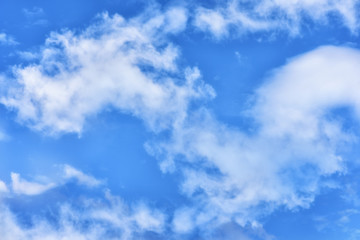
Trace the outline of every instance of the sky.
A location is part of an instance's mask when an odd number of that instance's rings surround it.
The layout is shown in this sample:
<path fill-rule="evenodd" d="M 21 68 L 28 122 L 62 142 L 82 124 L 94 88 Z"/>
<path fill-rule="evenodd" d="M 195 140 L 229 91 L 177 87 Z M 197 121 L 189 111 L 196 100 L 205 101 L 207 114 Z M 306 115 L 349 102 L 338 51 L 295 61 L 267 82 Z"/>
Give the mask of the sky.
<path fill-rule="evenodd" d="M 360 240 L 360 147 L 360 0 L 210 0 L 206 1 L 144 0 L 123 1 L 117 0 L 61 0 L 13 0 L 0 2 L 0 233 L 1 240 L 96 240 L 100 239 L 187 240 Z"/>

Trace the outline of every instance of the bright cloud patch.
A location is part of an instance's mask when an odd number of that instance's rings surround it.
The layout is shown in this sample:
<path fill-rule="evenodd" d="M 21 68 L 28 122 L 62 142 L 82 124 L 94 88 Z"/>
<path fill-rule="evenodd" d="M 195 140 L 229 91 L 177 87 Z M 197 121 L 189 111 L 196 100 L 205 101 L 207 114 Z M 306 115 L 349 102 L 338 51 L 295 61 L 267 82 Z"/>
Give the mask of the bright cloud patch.
<path fill-rule="evenodd" d="M 95 199 L 84 199 L 82 203 L 87 207 L 85 211 L 71 205 L 71 202 L 64 202 L 60 207 L 56 208 L 56 220 L 50 221 L 39 212 L 38 215 L 33 215 L 30 221 L 30 226 L 22 224 L 17 218 L 15 213 L 13 212 L 3 204 L 0 210 L 0 233 L 3 240 L 40 239 L 50 239 L 54 240 L 67 239 L 81 240 L 98 239 L 118 239 L 122 240 L 143 238 L 141 237 L 147 232 L 160 233 L 163 231 L 164 223 L 164 215 L 159 211 L 150 208 L 145 205 L 138 207 L 131 208 L 123 203 L 119 197 L 113 196 L 107 192 L 105 198 L 101 200 Z M 51 207 L 51 204 L 46 204 L 46 207 Z"/>
<path fill-rule="evenodd" d="M 331 15 L 338 17 L 344 26 L 354 33 L 358 32 L 359 26 L 359 16 L 356 9 L 360 2 L 356 0 L 333 1 L 331 0 L 293 0 L 289 1 L 279 0 L 264 0 L 253 3 L 249 1 L 243 1 L 233 0 L 227 2 L 226 7 L 222 6 L 214 9 L 210 9 L 201 7 L 197 9 L 194 23 L 196 27 L 204 31 L 208 31 L 218 38 L 227 37 L 232 30 L 241 34 L 251 32 L 267 32 L 286 31 L 293 35 L 298 35 L 300 32 L 307 19 L 310 19 L 317 24 L 320 23 L 320 25 L 326 23 Z"/>
<path fill-rule="evenodd" d="M 94 187 L 100 185 L 101 183 L 100 181 L 93 177 L 85 174 L 82 172 L 76 169 L 71 166 L 67 165 L 65 165 L 64 168 L 64 178 L 67 179 L 76 179 L 80 185 L 81 184 L 91 187 Z"/>
<path fill-rule="evenodd" d="M 98 22 L 79 34 L 69 31 L 61 33 L 54 33 L 47 39 L 38 63 L 22 67 L 15 67 L 13 73 L 18 85 L 13 87 L 9 92 L 8 96 L 2 98 L 1 102 L 10 108 L 17 110 L 19 119 L 35 129 L 52 134 L 63 132 L 70 132 L 81 133 L 86 118 L 95 114 L 106 108 L 115 108 L 144 119 L 148 126 L 154 130 L 166 128 L 186 115 L 188 102 L 192 99 L 206 97 L 213 94 L 211 89 L 199 80 L 199 72 L 196 68 L 183 70 L 179 69 L 176 62 L 180 50 L 165 41 L 168 34 L 175 33 L 182 30 L 186 24 L 186 12 L 180 8 L 174 8 L 163 14 L 156 14 L 151 18 L 140 17 L 127 21 L 119 15 L 110 16 L 103 14 Z M 169 75 L 178 76 L 174 78 Z"/>
<path fill-rule="evenodd" d="M 3 181 L 0 181 L 0 192 L 7 192 L 8 190 L 7 186 L 6 185 Z"/>
<path fill-rule="evenodd" d="M 33 195 L 37 195 L 49 190 L 50 189 L 56 186 L 54 183 L 46 183 L 30 182 L 23 179 L 22 179 L 18 173 L 11 173 L 12 185 L 12 189 L 14 193 L 18 194 Z"/>
<path fill-rule="evenodd" d="M 359 207 L 358 186 L 348 168 L 353 167 L 359 172 L 360 164 L 352 159 L 357 155 L 360 113 L 360 52 L 355 38 L 359 30 L 359 0 L 267 0 L 253 1 L 229 0 L 214 6 L 212 1 L 179 5 L 152 3 L 136 17 L 126 18 L 117 14 L 100 13 L 91 24 L 76 25 L 73 30 L 57 30 L 48 34 L 42 47 L 18 43 L 8 34 L 0 33 L 0 49 L 6 57 L 0 59 L 4 66 L 0 78 L 0 152 L 5 174 L 11 172 L 10 179 L 0 175 L 0 238 L 5 240 L 60 239 L 208 239 L 275 240 L 264 229 L 262 223 L 272 218 L 275 211 L 281 209 L 280 217 L 302 208 L 311 208 L 323 191 L 341 186 L 348 195 L 341 199 Z M 27 32 L 34 30 L 34 42 L 38 41 L 35 27 L 58 29 L 61 24 L 55 26 L 48 5 L 18 8 L 27 24 L 14 24 L 9 17 L 10 26 L 25 25 L 16 35 L 16 39 L 26 39 Z M 21 169 L 35 168 L 48 159 L 58 166 L 56 174 L 48 176 L 26 176 Z M 102 120 L 112 123 L 94 123 L 94 130 L 80 138 L 65 133 L 82 134 L 89 120 L 110 109 Z M 277 33 L 304 37 L 304 41 L 284 44 L 274 37 Z M 118 112 L 140 118 L 150 131 L 142 132 L 134 118 L 126 118 L 124 125 Z M 202 75 L 221 91 L 218 102 L 203 103 L 216 95 L 214 89 L 202 80 Z M 340 211 L 343 224 L 358 216 L 360 211 Z M 330 26 L 340 30 L 339 24 L 350 31 L 344 38 L 330 34 Z M 141 148 L 144 138 L 149 139 L 145 146 L 147 152 L 159 160 L 161 172 Z M 111 12 L 115 12 L 120 1 L 98 1 L 95 9 L 102 4 L 112 4 Z M 208 44 L 199 30 L 211 33 L 218 41 Z M 233 95 L 250 92 L 248 102 L 239 102 Z M 301 49 L 315 49 L 290 59 L 285 54 L 298 54 Z M 284 59 L 289 59 L 283 66 L 274 70 L 268 69 Z M 86 165 L 92 176 L 71 165 Z M 231 37 L 247 35 L 242 45 Z M 345 43 L 355 48 L 319 45 Z M 307 213 L 317 224 L 328 223 L 321 217 L 315 218 Z M 121 192 L 121 197 L 111 194 L 105 183 L 115 188 L 110 192 Z M 313 44 L 304 35 L 312 31 Z M 233 113 L 247 105 L 247 110 L 241 114 Z M 61 165 L 62 158 L 69 159 L 70 164 Z M 141 5 L 136 1 L 132 8 L 134 12 Z M 347 176 L 351 184 L 341 185 Z M 273 42 L 259 43 L 270 37 Z M 257 82 L 267 72 L 263 83 Z"/>
<path fill-rule="evenodd" d="M 179 212 L 174 219 L 174 229 L 179 232 L 187 231 L 191 229 L 186 222 L 191 219 L 193 225 L 223 224 L 234 219 L 241 225 L 256 221 L 259 217 L 269 213 L 279 206 L 285 206 L 290 209 L 298 207 L 308 207 L 331 174 L 345 172 L 344 160 L 340 154 L 344 144 L 349 145 L 355 143 L 354 134 L 344 128 L 341 119 L 329 118 L 329 112 L 337 107 L 348 106 L 355 110 L 355 118 L 358 119 L 360 82 L 359 76 L 360 52 L 350 48 L 329 46 L 320 48 L 299 57 L 292 59 L 283 67 L 276 70 L 264 86 L 256 92 L 257 101 L 249 112 L 258 125 L 256 132 L 250 135 L 220 123 L 205 109 L 196 114 L 180 127 L 174 129 L 172 140 L 149 148 L 162 159 L 163 170 L 180 168 L 185 178 L 182 187 L 183 193 L 195 200 L 197 210 Z"/>
<path fill-rule="evenodd" d="M 65 189 L 65 183 L 48 183 L 30 182 L 21 178 L 19 174 L 11 173 L 12 183 L 12 191 L 16 195 L 9 193 L 4 182 L 0 181 L 0 192 L 2 192 L 0 200 L 0 233 L 3 240 L 39 239 L 72 239 L 76 240 L 85 239 L 135 239 L 142 238 L 147 232 L 160 233 L 164 231 L 165 215 L 159 210 L 149 207 L 145 202 L 129 205 L 127 205 L 123 199 L 117 196 L 112 195 L 109 190 L 103 188 L 101 196 L 91 198 L 80 194 L 82 185 L 98 183 L 100 181 L 68 165 L 65 165 L 65 180 L 69 177 L 74 177 L 78 179 L 78 184 L 74 185 L 68 185 Z M 26 199 L 27 204 L 33 204 L 39 201 L 44 201 L 41 205 L 41 210 L 33 210 L 25 224 L 21 217 L 24 213 L 11 206 L 13 202 L 22 202 L 24 195 L 28 195 Z M 70 187 L 74 193 L 64 196 Z M 47 201 L 48 197 L 56 201 Z M 87 188 L 88 192 L 93 190 Z"/>
<path fill-rule="evenodd" d="M 39 195 L 52 189 L 56 187 L 60 187 L 75 179 L 79 185 L 83 185 L 89 187 L 96 187 L 100 185 L 101 181 L 97 179 L 92 176 L 88 175 L 73 167 L 69 165 L 64 165 L 59 173 L 57 177 L 50 178 L 46 177 L 38 177 L 41 181 L 29 181 L 24 179 L 17 173 L 11 173 L 11 178 L 12 192 L 16 194 L 25 195 Z M 0 182 L 0 191 L 7 192 L 7 188 L 4 182 Z"/>

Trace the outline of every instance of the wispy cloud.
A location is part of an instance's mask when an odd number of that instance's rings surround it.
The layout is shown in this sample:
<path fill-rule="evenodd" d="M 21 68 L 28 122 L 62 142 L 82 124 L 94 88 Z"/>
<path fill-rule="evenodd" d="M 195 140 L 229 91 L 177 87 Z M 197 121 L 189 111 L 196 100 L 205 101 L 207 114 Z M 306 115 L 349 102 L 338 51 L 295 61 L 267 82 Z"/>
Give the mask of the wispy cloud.
<path fill-rule="evenodd" d="M 315 0 L 305 1 L 299 0 L 287 1 L 277 0 L 273 1 L 269 0 L 262 0 L 257 2 L 233 0 L 230 0 L 218 7 L 210 8 L 199 7 L 196 11 L 194 25 L 200 29 L 209 32 L 215 37 L 219 39 L 233 35 L 241 35 L 256 32 L 268 32 L 272 34 L 279 32 L 287 32 L 291 36 L 301 35 L 302 29 L 308 18 L 317 25 L 322 25 L 327 24 L 333 14 L 339 17 L 343 25 L 353 33 L 357 33 L 360 27 L 359 16 L 356 10 L 360 2 L 356 0 L 347 0 L 339 1 L 323 0 L 319 1 Z"/>
<path fill-rule="evenodd" d="M 18 43 L 13 37 L 8 35 L 9 34 L 3 33 L 0 32 L 0 45 L 17 45 Z"/>
<path fill-rule="evenodd" d="M 46 183 L 32 182 L 22 179 L 18 173 L 11 173 L 12 185 L 12 191 L 17 194 L 34 195 L 42 194 L 42 193 L 47 191 L 53 188 L 57 185 L 54 183 Z"/>
<path fill-rule="evenodd" d="M 72 180 L 76 180 L 79 185 L 83 185 L 91 188 L 101 186 L 102 182 L 92 176 L 88 175 L 73 167 L 69 165 L 60 166 L 60 170 L 57 175 L 60 176 L 56 178 L 52 177 L 38 178 L 41 180 L 30 181 L 22 178 L 19 173 L 11 173 L 11 183 L 12 189 L 11 193 L 23 195 L 39 195 L 57 187 L 59 187 L 67 183 Z M 5 183 L 3 183 L 2 189 L 7 189 Z"/>
<path fill-rule="evenodd" d="M 91 240 L 106 239 L 117 239 L 122 240 L 137 239 L 147 232 L 157 233 L 163 231 L 164 218 L 161 212 L 150 209 L 144 205 L 140 208 L 129 209 L 129 207 L 124 204 L 119 197 L 111 196 L 108 192 L 107 195 L 101 202 L 91 199 L 87 199 L 83 203 L 87 205 L 88 211 L 82 211 L 72 206 L 71 202 L 64 202 L 59 208 L 55 224 L 44 216 L 40 215 L 32 216 L 30 226 L 23 225 L 14 212 L 3 205 L 0 209 L 0 233 L 3 240 L 40 239 L 71 239 L 78 240 L 87 239 Z"/>
<path fill-rule="evenodd" d="M 194 210 L 177 213 L 174 223 L 174 228 L 181 232 L 189 230 L 194 226 L 220 225 L 233 219 L 242 226 L 252 222 L 256 222 L 259 217 L 270 213 L 280 205 L 292 209 L 310 206 L 318 192 L 324 186 L 321 180 L 336 173 L 346 173 L 344 158 L 338 153 L 344 150 L 343 146 L 354 144 L 356 140 L 355 135 L 344 128 L 341 120 L 330 117 L 332 110 L 340 106 L 348 106 L 356 112 L 354 118 L 358 119 L 359 98 L 357 93 L 360 89 L 359 74 L 360 54 L 358 50 L 342 47 L 325 46 L 290 60 L 285 66 L 276 70 L 264 86 L 260 87 L 256 93 L 256 101 L 246 114 L 253 118 L 254 131 L 250 134 L 221 123 L 206 109 L 199 111 L 173 131 L 172 139 L 162 143 L 154 143 L 148 147 L 151 153 L 157 156 L 161 161 L 162 170 L 182 171 L 184 178 L 182 192 L 194 200 Z M 191 219 L 191 228 L 184 223 L 184 219 Z"/>
<path fill-rule="evenodd" d="M 273 72 L 265 84 L 255 92 L 253 105 L 246 113 L 253 125 L 251 132 L 227 125 L 218 120 L 206 106 L 188 110 L 192 101 L 209 99 L 215 96 L 214 90 L 203 82 L 198 68 L 184 67 L 178 63 L 180 49 L 169 41 L 169 36 L 182 32 L 186 29 L 190 12 L 181 7 L 167 9 L 163 14 L 154 8 L 135 18 L 127 20 L 118 15 L 101 14 L 95 23 L 81 32 L 68 31 L 52 33 L 39 53 L 30 56 L 39 56 L 39 62 L 13 67 L 15 84 L 9 87 L 8 94 L 0 99 L 3 105 L 16 111 L 19 121 L 38 131 L 48 134 L 77 133 L 81 135 L 85 121 L 108 107 L 141 118 L 154 133 L 165 129 L 170 137 L 149 143 L 146 150 L 158 158 L 163 172 L 179 171 L 182 175 L 181 191 L 189 200 L 189 205 L 176 210 L 169 226 L 177 234 L 188 234 L 198 227 L 205 233 L 210 229 L 232 228 L 230 238 L 247 238 L 242 232 L 228 226 L 232 222 L 241 228 L 251 225 L 251 229 L 262 229 L 257 220 L 281 206 L 291 210 L 309 206 L 324 185 L 322 180 L 336 173 L 345 173 L 345 161 L 339 153 L 344 144 L 351 145 L 357 140 L 353 133 L 344 130 L 341 120 L 331 117 L 331 111 L 340 106 L 348 106 L 354 110 L 354 118 L 358 118 L 360 110 L 358 93 L 360 89 L 359 76 L 360 54 L 358 50 L 342 47 L 325 46 L 290 60 L 282 67 Z M 27 229 L 18 224 L 9 210 L 4 210 L 5 219 L 3 225 L 9 239 L 57 237 L 87 239 L 110 238 L 131 239 L 135 233 L 147 231 L 160 232 L 164 231 L 165 214 L 143 205 L 129 207 L 119 198 L 106 193 L 106 204 L 100 204 L 90 201 L 91 210 L 85 213 L 65 206 L 60 219 L 60 228 L 54 228 L 46 222 Z M 347 1 L 341 6 L 331 1 L 263 1 L 250 7 L 250 11 L 242 12 L 241 1 L 230 1 L 226 7 L 213 9 L 197 8 L 194 23 L 199 29 L 209 31 L 219 39 L 230 35 L 233 28 L 238 32 L 286 31 L 298 35 L 302 24 L 304 14 L 314 21 L 326 22 L 331 12 L 341 16 L 344 24 L 353 32 L 357 31 L 358 19 L 353 11 L 356 1 Z M 66 164 L 60 178 L 44 182 L 24 180 L 18 173 L 12 173 L 12 190 L 15 195 L 39 195 L 73 180 L 79 184 L 91 187 L 100 186 L 102 182 Z M 73 221 L 85 224 L 90 222 L 91 228 L 74 226 Z"/>
<path fill-rule="evenodd" d="M 26 202 L 37 201 L 39 200 L 33 200 L 34 195 L 40 196 L 46 194 L 52 194 L 47 192 L 50 188 L 54 192 L 58 191 L 60 193 L 63 186 L 55 183 L 43 183 L 27 181 L 21 178 L 19 174 L 12 173 L 12 191 L 16 194 L 9 194 L 6 199 L 0 198 L 0 233 L 3 240 L 38 239 L 92 239 L 96 240 L 101 239 L 137 239 L 147 232 L 158 233 L 162 233 L 165 229 L 165 214 L 161 211 L 142 202 L 136 204 L 128 205 L 118 196 L 112 195 L 109 190 L 103 189 L 104 194 L 94 198 L 87 198 L 82 196 L 79 200 L 75 190 L 75 200 L 71 197 L 67 197 L 54 202 L 45 202 L 41 212 L 32 209 L 28 223 L 24 225 L 20 216 L 18 216 L 16 210 L 10 208 L 12 201 L 23 201 L 24 194 L 27 195 Z M 73 187 L 79 190 L 82 186 L 96 183 L 97 185 L 99 181 L 70 166 L 65 165 L 65 180 L 69 177 L 74 177 L 78 179 L 78 184 Z M 4 193 L 8 192 L 5 183 L 0 181 L 0 192 Z M 78 207 L 79 201 L 84 205 L 86 210 Z M 49 214 L 53 217 L 48 219 Z M 50 212 L 47 212 L 47 207 Z"/>
<path fill-rule="evenodd" d="M 64 168 L 64 177 L 66 180 L 71 179 L 76 179 L 80 185 L 81 184 L 91 187 L 95 187 L 100 185 L 102 183 L 99 180 L 91 176 L 87 175 L 80 171 L 76 169 L 71 166 L 67 165 L 65 165 Z"/>
<path fill-rule="evenodd" d="M 38 7 L 35 7 L 31 8 L 23 8 L 23 10 L 22 10 L 24 14 L 28 17 L 36 17 L 43 16 L 44 14 L 44 10 L 42 8 Z"/>

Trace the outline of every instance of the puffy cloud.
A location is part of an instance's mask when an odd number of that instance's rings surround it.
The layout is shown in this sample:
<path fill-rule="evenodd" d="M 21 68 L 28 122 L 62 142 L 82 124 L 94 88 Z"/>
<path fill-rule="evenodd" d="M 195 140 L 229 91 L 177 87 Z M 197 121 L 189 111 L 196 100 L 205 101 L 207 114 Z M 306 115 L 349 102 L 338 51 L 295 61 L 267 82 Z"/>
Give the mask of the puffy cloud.
<path fill-rule="evenodd" d="M 356 139 L 352 130 L 344 128 L 344 120 L 338 115 L 334 115 L 333 111 L 341 107 L 349 107 L 354 110 L 354 120 L 359 121 L 360 99 L 358 95 L 360 88 L 360 71 L 358 67 L 360 63 L 360 51 L 345 47 L 325 46 L 292 59 L 284 66 L 274 71 L 265 84 L 256 91 L 254 104 L 246 114 L 252 117 L 254 127 L 252 131 L 246 132 L 219 122 L 207 109 L 203 109 L 189 117 L 183 124 L 174 128 L 171 140 L 147 146 L 150 152 L 162 160 L 161 166 L 164 171 L 177 170 L 183 172 L 184 180 L 182 187 L 182 192 L 194 201 L 194 208 L 197 213 L 192 215 L 187 212 L 179 212 L 174 219 L 174 229 L 180 232 L 189 228 L 181 222 L 191 216 L 195 226 L 221 225 L 233 220 L 243 226 L 249 223 L 255 224 L 259 217 L 270 213 L 279 206 L 284 206 L 289 209 L 300 207 L 308 207 L 325 183 L 327 177 L 333 174 L 346 172 L 344 160 L 342 154 L 345 150 L 343 145 L 355 144 Z"/>
<path fill-rule="evenodd" d="M 172 8 L 168 10 L 165 14 L 166 24 L 164 31 L 167 32 L 173 33 L 177 33 L 182 31 L 185 30 L 187 24 L 188 14 L 186 9 L 178 7 L 176 8 Z"/>
<path fill-rule="evenodd" d="M 185 234 L 190 232 L 196 227 L 194 223 L 194 219 L 195 213 L 194 209 L 188 208 L 180 208 L 182 209 L 178 209 L 174 214 L 172 225 L 173 227 L 173 231 L 179 234 Z"/>
<path fill-rule="evenodd" d="M 133 218 L 136 223 L 139 227 L 140 229 L 145 230 L 150 230 L 156 232 L 162 232 L 164 229 L 165 215 L 159 211 L 153 210 L 152 210 L 145 205 L 143 204 L 136 207 L 134 213 Z"/>
<path fill-rule="evenodd" d="M 332 14 L 339 17 L 343 25 L 349 29 L 353 33 L 357 33 L 359 28 L 359 16 L 355 8 L 359 5 L 359 0 L 344 0 L 340 1 L 324 0 L 293 0 L 289 1 L 283 0 L 262 0 L 255 3 L 248 1 L 229 0 L 225 7 L 217 7 L 211 9 L 200 7 L 196 10 L 194 25 L 204 31 L 208 31 L 218 39 L 228 36 L 233 29 L 237 34 L 241 34 L 251 32 L 268 32 L 287 31 L 291 35 L 297 35 L 301 33 L 301 30 L 307 19 L 311 19 L 316 24 L 326 24 L 330 19 Z"/>
<path fill-rule="evenodd" d="M 167 128 L 186 115 L 188 102 L 193 99 L 211 96 L 213 93 L 212 89 L 201 82 L 199 71 L 195 68 L 179 69 L 176 62 L 180 50 L 165 41 L 168 34 L 180 31 L 186 26 L 187 14 L 183 8 L 172 8 L 161 14 L 154 10 L 133 19 L 127 20 L 118 15 L 110 16 L 104 14 L 100 16 L 97 22 L 80 33 L 69 31 L 51 34 L 41 52 L 39 62 L 25 66 L 14 67 L 14 76 L 18 85 L 12 87 L 7 96 L 1 97 L 1 102 L 8 107 L 17 110 L 19 120 L 39 131 L 55 134 L 63 132 L 70 132 L 81 133 L 87 117 L 94 115 L 106 108 L 111 108 L 134 115 L 144 120 L 151 129 L 156 130 Z"/>

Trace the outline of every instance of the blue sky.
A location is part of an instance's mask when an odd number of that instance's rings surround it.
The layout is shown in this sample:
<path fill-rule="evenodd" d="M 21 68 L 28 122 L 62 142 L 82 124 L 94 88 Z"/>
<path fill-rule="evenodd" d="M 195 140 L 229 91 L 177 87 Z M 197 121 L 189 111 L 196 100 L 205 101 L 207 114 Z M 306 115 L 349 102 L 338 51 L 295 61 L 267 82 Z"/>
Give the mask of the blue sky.
<path fill-rule="evenodd" d="M 359 154 L 360 86 L 360 2 L 356 0 L 262 0 L 254 2 L 245 0 L 213 1 L 73 1 L 16 0 L 0 2 L 0 235 L 6 240 L 31 239 L 162 239 L 259 240 L 336 239 L 355 240 L 360 238 Z"/>

